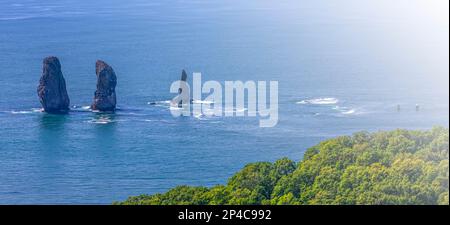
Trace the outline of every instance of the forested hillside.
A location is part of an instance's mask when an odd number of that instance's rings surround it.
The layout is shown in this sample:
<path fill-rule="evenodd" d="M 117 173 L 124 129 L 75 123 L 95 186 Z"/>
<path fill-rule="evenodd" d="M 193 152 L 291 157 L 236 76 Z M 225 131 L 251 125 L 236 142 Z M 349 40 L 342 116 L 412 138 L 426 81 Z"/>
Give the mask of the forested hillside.
<path fill-rule="evenodd" d="M 147 195 L 136 196 L 114 204 L 146 204 L 159 205 L 182 204 L 358 204 L 449 204 L 449 129 L 438 127 L 428 131 L 414 131 L 400 130 L 372 133 L 362 132 L 325 141 L 307 150 L 302 161 L 298 163 L 286 158 L 281 159 L 273 163 L 261 162 L 249 164 L 229 179 L 227 185 L 220 185 L 209 188 L 201 187 L 179 186 L 163 194 Z"/>

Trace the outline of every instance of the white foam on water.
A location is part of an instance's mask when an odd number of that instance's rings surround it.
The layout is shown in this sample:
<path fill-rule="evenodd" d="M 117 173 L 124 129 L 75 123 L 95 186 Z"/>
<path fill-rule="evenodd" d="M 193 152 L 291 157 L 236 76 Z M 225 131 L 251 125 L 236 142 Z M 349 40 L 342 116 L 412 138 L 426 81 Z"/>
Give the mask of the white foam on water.
<path fill-rule="evenodd" d="M 204 114 L 200 113 L 198 114 L 193 114 L 193 117 L 199 120 L 206 120 L 207 118 L 205 117 L 208 117 Z"/>
<path fill-rule="evenodd" d="M 92 109 L 91 111 L 91 107 L 90 105 L 86 106 L 83 106 L 73 105 L 72 108 L 73 111 L 89 112 L 93 111 Z"/>
<path fill-rule="evenodd" d="M 147 102 L 148 105 L 165 104 L 169 104 L 172 102 L 169 100 L 163 100 L 165 101 L 161 101 Z"/>
<path fill-rule="evenodd" d="M 92 119 L 86 122 L 89 122 L 87 123 L 100 124 L 107 124 L 111 123 L 116 122 L 116 121 L 109 118 L 105 118 L 99 117 L 101 118 Z"/>
<path fill-rule="evenodd" d="M 244 112 L 248 110 L 247 108 L 235 108 L 231 110 L 226 110 L 223 112 L 228 113 L 233 113 L 240 112 Z"/>
<path fill-rule="evenodd" d="M 14 17 L 0 17 L 0 21 L 18 20 L 22 20 L 34 18 L 34 16 L 16 16 Z"/>
<path fill-rule="evenodd" d="M 19 110 L 5 111 L 5 113 L 16 114 L 26 114 L 41 113 L 45 111 L 41 108 L 32 108 L 29 110 Z"/>
<path fill-rule="evenodd" d="M 169 109 L 172 110 L 179 110 L 180 111 L 184 109 L 177 106 L 170 106 Z"/>
<path fill-rule="evenodd" d="M 31 111 L 36 113 L 40 113 L 44 112 L 44 109 L 42 108 L 32 108 Z"/>
<path fill-rule="evenodd" d="M 359 110 L 352 108 L 346 107 L 336 106 L 334 107 L 333 108 L 333 109 L 339 111 L 341 114 L 346 115 L 358 114 L 360 113 Z"/>
<path fill-rule="evenodd" d="M 29 114 L 34 112 L 31 111 L 16 111 L 12 110 L 14 111 L 9 111 L 13 114 Z"/>
<path fill-rule="evenodd" d="M 345 115 L 355 114 L 356 112 L 356 110 L 355 109 L 351 109 L 347 111 L 342 111 L 341 113 Z"/>
<path fill-rule="evenodd" d="M 193 116 L 196 118 L 200 118 L 205 117 L 205 115 L 201 113 L 197 114 L 193 114 Z"/>
<path fill-rule="evenodd" d="M 244 108 L 240 109 L 235 109 L 235 112 L 243 112 L 247 111 L 247 108 Z"/>
<path fill-rule="evenodd" d="M 193 100 L 192 103 L 195 104 L 214 104 L 214 102 L 213 101 L 199 100 Z"/>
<path fill-rule="evenodd" d="M 79 112 L 94 112 L 94 110 L 92 110 L 90 105 L 81 106 L 77 105 L 73 105 L 71 109 L 72 111 Z"/>
<path fill-rule="evenodd" d="M 91 120 L 93 121 L 88 121 L 88 123 L 99 124 L 107 124 L 111 122 L 109 121 L 97 121 Z"/>
<path fill-rule="evenodd" d="M 302 104 L 307 105 L 305 104 L 314 105 L 333 105 L 338 103 L 340 101 L 336 98 L 329 97 L 325 98 L 321 98 L 307 99 L 300 101 L 296 102 L 296 104 Z"/>

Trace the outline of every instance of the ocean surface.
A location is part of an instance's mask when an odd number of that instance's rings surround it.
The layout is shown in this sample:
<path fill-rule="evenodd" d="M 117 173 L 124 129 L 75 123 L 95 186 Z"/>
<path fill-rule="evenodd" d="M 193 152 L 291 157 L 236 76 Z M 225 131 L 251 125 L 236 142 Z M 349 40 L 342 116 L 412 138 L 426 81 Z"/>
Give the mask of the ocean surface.
<path fill-rule="evenodd" d="M 449 50 L 448 1 L 358 1 L 354 0 L 334 1 L 209 1 L 156 1 L 134 0 L 129 1 L 23 0 L 1 0 L 0 5 L 0 204 L 54 204 L 97 203 L 106 204 L 135 195 L 162 192 L 181 184 L 209 186 L 226 183 L 229 177 L 248 163 L 259 161 L 272 161 L 284 157 L 299 161 L 306 149 L 326 139 L 361 131 L 391 130 L 396 128 L 427 129 L 437 125 L 449 127 Z M 279 81 L 279 122 L 274 128 L 259 128 L 257 117 L 210 117 L 203 115 L 173 118 L 166 102 L 175 96 L 169 92 L 170 84 L 181 76 L 181 69 L 186 69 L 191 80 L 193 72 L 201 72 L 203 80 L 229 81 L 240 80 Z M 67 115 L 50 115 L 42 112 L 36 92 L 42 69 L 42 59 L 50 54 L 60 58 L 73 110 Z M 96 88 L 95 62 L 98 58 L 107 61 L 114 69 L 118 78 L 117 92 L 118 110 L 114 115 L 92 112 L 89 108 Z"/>

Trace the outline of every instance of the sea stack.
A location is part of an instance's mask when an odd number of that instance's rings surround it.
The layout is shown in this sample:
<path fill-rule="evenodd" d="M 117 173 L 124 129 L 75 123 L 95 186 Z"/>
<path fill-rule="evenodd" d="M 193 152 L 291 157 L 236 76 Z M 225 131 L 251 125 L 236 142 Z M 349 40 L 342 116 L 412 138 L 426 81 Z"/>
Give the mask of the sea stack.
<path fill-rule="evenodd" d="M 183 68 L 181 77 L 180 81 L 187 82 L 187 74 L 185 70 Z M 178 107 L 180 107 L 181 109 L 183 102 L 181 99 L 178 103 Z M 182 89 L 181 86 L 178 90 L 178 93 L 180 94 L 182 93 Z"/>
<path fill-rule="evenodd" d="M 61 113 L 68 113 L 70 101 L 67 93 L 65 80 L 62 73 L 61 69 L 61 65 L 57 57 L 50 56 L 43 60 L 43 72 L 41 76 L 39 84 L 37 88 L 37 93 L 39 97 L 40 102 L 45 112 L 58 114 Z"/>
<path fill-rule="evenodd" d="M 185 70 L 184 69 L 182 70 L 181 81 L 182 81 L 186 82 L 187 80 L 187 74 Z"/>
<path fill-rule="evenodd" d="M 97 88 L 95 92 L 94 100 L 92 106 L 91 106 L 93 110 L 106 111 L 115 111 L 116 105 L 116 96 L 115 89 L 117 82 L 116 74 L 112 68 L 108 64 L 101 60 L 97 60 L 96 65 L 97 84 Z"/>
<path fill-rule="evenodd" d="M 181 77 L 180 81 L 186 82 L 187 80 L 187 74 L 183 68 Z M 180 87 L 178 91 L 180 95 L 182 92 L 182 88 Z"/>

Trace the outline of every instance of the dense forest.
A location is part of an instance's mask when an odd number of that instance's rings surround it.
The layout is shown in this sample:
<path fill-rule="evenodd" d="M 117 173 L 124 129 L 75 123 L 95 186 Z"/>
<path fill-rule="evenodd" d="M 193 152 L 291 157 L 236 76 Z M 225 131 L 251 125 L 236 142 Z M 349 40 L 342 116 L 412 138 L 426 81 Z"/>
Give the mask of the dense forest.
<path fill-rule="evenodd" d="M 362 132 L 325 141 L 309 149 L 305 152 L 303 160 L 298 163 L 286 158 L 281 159 L 273 163 L 261 162 L 249 164 L 229 179 L 227 185 L 220 185 L 209 188 L 201 187 L 179 186 L 163 194 L 143 195 L 129 198 L 123 202 L 117 202 L 113 204 L 146 204 L 157 205 L 190 204 L 198 205 L 209 204 L 385 204 L 449 204 L 449 130 L 440 126 L 428 131 L 414 131 L 400 130 L 372 133 Z"/>

